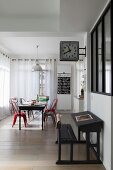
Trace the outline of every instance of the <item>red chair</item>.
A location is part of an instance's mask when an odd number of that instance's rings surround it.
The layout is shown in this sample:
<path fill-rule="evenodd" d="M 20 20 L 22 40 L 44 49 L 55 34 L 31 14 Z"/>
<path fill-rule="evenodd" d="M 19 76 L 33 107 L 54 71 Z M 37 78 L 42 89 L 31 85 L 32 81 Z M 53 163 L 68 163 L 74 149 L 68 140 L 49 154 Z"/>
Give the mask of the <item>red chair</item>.
<path fill-rule="evenodd" d="M 9 101 L 9 105 L 10 113 L 13 114 L 14 114 L 15 111 L 12 103 L 15 102 L 17 106 L 18 100 L 15 96 L 14 98 L 10 98 Z"/>
<path fill-rule="evenodd" d="M 46 107 L 44 111 L 44 122 L 46 120 L 47 122 L 48 116 L 51 116 L 53 121 L 53 123 L 55 123 L 56 113 L 56 109 L 58 101 L 58 99 L 54 99 L 53 102 L 52 102 L 50 107 L 48 108 Z"/>
<path fill-rule="evenodd" d="M 27 118 L 25 112 L 23 112 L 19 113 L 17 104 L 14 102 L 12 102 L 12 106 L 14 111 L 14 116 L 12 126 L 12 128 L 15 124 L 18 116 L 19 116 L 23 117 L 24 123 L 25 128 L 27 124 Z"/>
<path fill-rule="evenodd" d="M 33 110 L 29 110 L 27 116 L 28 114 L 28 118 L 29 120 L 32 114 L 33 118 L 34 118 Z M 20 98 L 20 104 L 23 105 L 24 103 L 28 103 L 27 102 L 24 98 Z M 24 112 L 25 112 L 25 111 L 24 110 Z"/>

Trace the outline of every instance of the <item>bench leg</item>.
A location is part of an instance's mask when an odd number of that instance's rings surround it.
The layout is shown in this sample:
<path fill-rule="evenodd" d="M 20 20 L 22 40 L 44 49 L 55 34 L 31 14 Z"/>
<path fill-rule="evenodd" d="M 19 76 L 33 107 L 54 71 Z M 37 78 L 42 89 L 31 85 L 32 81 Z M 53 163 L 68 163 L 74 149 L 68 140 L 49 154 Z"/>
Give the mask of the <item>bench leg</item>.
<path fill-rule="evenodd" d="M 61 161 L 61 143 L 59 143 L 58 146 L 58 161 Z"/>
<path fill-rule="evenodd" d="M 87 157 L 87 161 L 91 160 L 90 159 L 90 149 L 89 151 L 90 145 L 90 132 L 86 132 L 86 149 L 87 155 L 86 153 Z"/>
<path fill-rule="evenodd" d="M 99 162 L 100 158 L 100 132 L 97 132 L 97 159 Z"/>
<path fill-rule="evenodd" d="M 70 146 L 70 161 L 73 161 L 73 143 L 71 143 Z"/>

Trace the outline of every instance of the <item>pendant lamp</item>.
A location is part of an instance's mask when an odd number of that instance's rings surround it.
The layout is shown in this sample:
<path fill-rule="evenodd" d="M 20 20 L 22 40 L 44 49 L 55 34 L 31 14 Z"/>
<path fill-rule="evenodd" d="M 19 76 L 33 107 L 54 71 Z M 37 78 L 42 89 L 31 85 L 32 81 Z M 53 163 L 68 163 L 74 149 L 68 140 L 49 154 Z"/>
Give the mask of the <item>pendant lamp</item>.
<path fill-rule="evenodd" d="M 39 63 L 38 59 L 37 59 L 36 60 L 36 64 L 32 67 L 32 71 L 42 71 L 42 68 Z M 38 58 L 38 48 L 39 46 L 37 44 L 37 58 Z"/>

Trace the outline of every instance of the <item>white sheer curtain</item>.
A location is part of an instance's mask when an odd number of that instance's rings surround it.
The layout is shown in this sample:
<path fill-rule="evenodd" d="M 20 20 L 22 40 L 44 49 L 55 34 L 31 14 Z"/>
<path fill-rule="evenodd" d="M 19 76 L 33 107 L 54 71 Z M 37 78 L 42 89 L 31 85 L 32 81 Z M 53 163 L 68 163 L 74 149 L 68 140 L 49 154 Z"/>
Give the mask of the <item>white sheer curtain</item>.
<path fill-rule="evenodd" d="M 9 99 L 10 83 L 10 59 L 6 56 L 1 53 L 0 54 L 0 119 L 4 118 L 5 117 L 9 114 Z"/>
<path fill-rule="evenodd" d="M 30 59 L 23 59 L 25 60 L 17 59 L 12 59 L 11 62 L 11 84 L 10 82 L 11 90 L 11 97 L 23 98 L 27 100 L 36 99 L 37 95 L 38 94 L 39 94 L 39 83 L 40 72 L 31 72 L 33 64 L 34 66 L 35 61 Z M 51 100 L 57 96 L 55 95 L 56 91 L 55 86 L 56 88 L 55 75 L 54 77 L 56 70 L 55 64 L 56 60 L 52 60 L 54 59 L 50 60 L 40 60 L 40 66 L 42 61 L 42 65 L 45 65 L 45 69 L 49 70 L 48 71 L 44 71 L 44 81 L 45 86 L 43 90 L 44 90 L 43 95 L 47 95 L 50 97 L 50 101 Z"/>
<path fill-rule="evenodd" d="M 11 97 L 23 98 L 27 100 L 36 99 L 36 97 L 38 93 L 39 89 L 38 90 L 39 86 L 39 72 L 32 72 L 31 69 L 32 71 L 32 66 L 33 66 L 35 62 L 34 60 L 24 59 L 12 59 L 11 62 L 11 80 L 10 84 L 11 90 Z"/>
<path fill-rule="evenodd" d="M 50 100 L 50 103 L 55 97 L 56 99 L 57 93 L 57 63 L 56 59 L 48 59 L 50 60 L 46 60 L 45 67 L 46 70 L 48 70 L 45 75 L 45 83 L 46 81 L 45 86 L 46 84 L 45 89 L 46 89 L 45 92 L 46 90 L 46 95 L 48 95 Z"/>

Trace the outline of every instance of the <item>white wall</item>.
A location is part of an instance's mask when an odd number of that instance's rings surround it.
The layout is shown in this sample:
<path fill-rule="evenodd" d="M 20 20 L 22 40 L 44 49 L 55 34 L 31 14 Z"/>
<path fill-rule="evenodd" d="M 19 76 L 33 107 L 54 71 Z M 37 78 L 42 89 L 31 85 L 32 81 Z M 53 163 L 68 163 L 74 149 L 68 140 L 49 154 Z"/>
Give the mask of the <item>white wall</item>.
<path fill-rule="evenodd" d="M 83 56 L 79 56 L 83 58 L 83 62 L 82 60 L 83 65 L 82 67 L 84 68 L 81 68 L 85 70 L 83 70 L 84 78 L 84 110 L 90 110 L 90 75 L 91 77 L 90 72 L 90 34 L 86 33 L 85 32 L 84 38 L 84 42 L 83 47 L 86 47 L 86 57 L 85 55 Z M 80 62 L 76 64 L 76 68 L 77 76 L 76 74 L 77 80 L 77 84 L 75 96 L 79 97 L 80 93 L 81 93 L 80 90 L 80 71 L 79 66 L 80 68 L 79 64 L 81 61 Z"/>
<path fill-rule="evenodd" d="M 111 170 L 111 98 L 112 97 L 108 96 L 97 94 L 92 93 L 91 96 L 91 112 L 93 112 L 94 113 L 104 121 L 104 128 L 102 133 L 103 135 L 101 139 L 101 148 L 103 148 L 103 151 L 101 150 L 101 155 L 103 155 L 103 156 L 102 160 L 103 158 L 103 163 L 107 170 Z M 103 154 L 102 153 L 103 152 Z"/>
<path fill-rule="evenodd" d="M 90 111 L 97 115 L 99 117 L 104 121 L 104 128 L 101 134 L 101 157 L 103 161 L 103 163 L 106 169 L 108 170 L 112 170 L 111 164 L 112 160 L 112 159 L 111 155 L 113 154 L 113 150 L 111 146 L 111 138 L 112 130 L 113 128 L 111 122 L 112 124 L 113 115 L 112 117 L 113 107 L 112 109 L 113 100 L 111 96 L 108 96 L 94 93 L 90 93 L 89 103 L 91 103 L 90 106 Z M 102 13 L 105 8 L 104 8 L 101 13 Z M 95 24 L 97 22 L 96 20 Z M 113 147 L 113 144 L 112 145 Z"/>
<path fill-rule="evenodd" d="M 85 82 L 84 97 L 84 110 L 88 110 L 89 112 L 90 108 L 90 75 L 91 77 L 90 72 L 90 34 L 86 33 L 86 34 L 84 38 L 84 46 L 86 46 L 86 57 L 84 58 L 84 62 L 85 68 L 84 66 L 85 71 L 84 69 Z"/>
<path fill-rule="evenodd" d="M 59 60 L 58 65 L 65 65 L 63 66 L 68 65 L 72 66 L 71 67 L 71 109 L 69 110 L 72 110 L 73 108 L 73 98 L 76 88 L 75 90 L 74 82 L 76 81 L 75 72 L 73 72 L 77 69 L 75 69 L 76 65 L 75 67 L 75 62 L 61 61 L 60 62 Z M 67 108 L 66 103 L 65 101 L 63 107 L 66 108 Z M 68 110 L 70 109 L 63 109 L 64 110 Z M 62 110 L 62 109 L 61 109 L 61 110 Z"/>
<path fill-rule="evenodd" d="M 112 124 L 113 120 L 113 97 L 111 97 L 111 170 L 113 169 L 113 134 L 112 136 L 113 130 L 113 122 Z"/>

